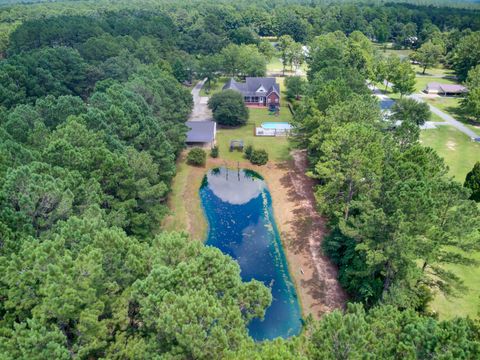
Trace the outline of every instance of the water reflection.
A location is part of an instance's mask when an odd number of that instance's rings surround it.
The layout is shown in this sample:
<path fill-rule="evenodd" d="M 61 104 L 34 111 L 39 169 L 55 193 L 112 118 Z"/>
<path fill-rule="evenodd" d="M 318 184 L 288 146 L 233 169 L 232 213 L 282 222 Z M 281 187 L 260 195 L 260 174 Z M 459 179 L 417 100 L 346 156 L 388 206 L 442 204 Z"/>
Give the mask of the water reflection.
<path fill-rule="evenodd" d="M 239 205 L 244 204 L 257 197 L 258 197 L 264 188 L 264 181 L 255 181 L 261 179 L 254 171 L 236 170 L 224 168 L 215 168 L 206 175 L 206 183 L 204 182 L 201 186 L 209 186 L 210 188 L 216 196 L 225 202 L 235 205 Z"/>

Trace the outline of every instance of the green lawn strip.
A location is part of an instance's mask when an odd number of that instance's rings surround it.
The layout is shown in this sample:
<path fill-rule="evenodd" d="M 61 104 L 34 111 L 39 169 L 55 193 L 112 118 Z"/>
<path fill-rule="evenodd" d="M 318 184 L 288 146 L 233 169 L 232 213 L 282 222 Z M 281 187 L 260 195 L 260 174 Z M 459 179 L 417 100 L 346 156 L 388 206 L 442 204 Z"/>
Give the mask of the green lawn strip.
<path fill-rule="evenodd" d="M 423 144 L 436 150 L 438 154 L 444 158 L 445 162 L 450 167 L 450 174 L 455 177 L 458 181 L 463 182 L 467 173 L 471 170 L 475 162 L 480 160 L 480 143 L 473 142 L 470 138 L 453 127 L 446 125 L 442 125 L 434 129 L 425 130 L 421 132 L 421 139 Z"/>
<path fill-rule="evenodd" d="M 443 125 L 435 129 L 423 130 L 421 134 L 422 143 L 435 149 L 444 159 L 449 168 L 449 173 L 459 181 L 463 183 L 466 175 L 471 169 L 476 161 L 480 161 L 480 144 L 472 142 L 467 136 L 451 126 Z M 477 282 L 480 277 L 480 266 L 446 265 L 445 268 L 452 271 L 461 278 L 467 288 L 467 292 L 459 294 L 457 297 L 450 297 L 446 298 L 443 294 L 437 294 L 431 305 L 432 309 L 438 312 L 441 319 L 448 319 L 458 316 L 466 316 L 477 317 L 480 309 L 480 287 Z M 480 252 L 473 252 L 472 257 L 480 261 Z"/>
<path fill-rule="evenodd" d="M 200 96 L 210 96 L 221 91 L 223 87 L 228 80 L 230 78 L 226 77 L 222 77 L 218 79 L 217 80 L 217 81 L 213 83 L 213 81 L 209 93 L 206 92 L 206 86 L 204 85 L 200 91 Z"/>
<path fill-rule="evenodd" d="M 450 319 L 456 317 L 462 317 L 469 316 L 473 318 L 478 318 L 480 307 L 480 288 L 479 284 L 480 274 L 480 266 L 450 265 L 444 265 L 445 269 L 450 270 L 462 279 L 463 285 L 467 288 L 465 293 L 456 294 L 455 298 L 451 296 L 447 297 L 440 293 L 436 295 L 430 306 L 434 310 L 439 314 L 440 319 Z M 470 256 L 475 260 L 480 261 L 480 252 L 473 252 Z"/>
<path fill-rule="evenodd" d="M 433 68 L 428 68 L 425 70 L 425 74 L 422 74 L 423 70 L 423 67 L 418 65 L 412 65 L 416 73 L 420 76 L 427 76 L 431 75 L 436 76 L 442 76 L 451 77 L 455 76 L 453 70 L 444 68 L 444 67 L 440 65 L 440 66 Z"/>
<path fill-rule="evenodd" d="M 416 91 L 419 92 L 423 91 L 426 87 L 428 83 L 437 82 L 435 83 L 448 84 L 457 84 L 459 83 L 454 80 L 449 78 L 441 78 L 425 76 L 417 76 L 416 79 Z"/>
<path fill-rule="evenodd" d="M 283 67 L 281 59 L 277 57 L 272 57 L 272 58 L 267 64 L 267 71 L 275 72 L 277 73 L 281 73 L 283 69 Z M 285 70 L 285 74 L 286 76 L 290 76 L 295 75 L 295 71 L 290 69 L 290 65 L 289 67 L 288 64 Z M 308 70 L 308 65 L 305 63 L 300 66 L 301 71 L 302 70 L 305 74 Z"/>
<path fill-rule="evenodd" d="M 291 121 L 291 116 L 287 108 L 282 108 L 279 116 L 270 115 L 266 109 L 249 109 L 250 113 L 250 118 L 247 125 L 237 128 L 220 128 L 217 132 L 217 144 L 219 148 L 221 158 L 229 160 L 238 161 L 243 160 L 243 153 L 237 151 L 229 152 L 230 140 L 243 140 L 245 146 L 252 145 L 256 148 L 260 149 L 264 149 L 268 152 L 270 160 L 279 161 L 289 160 L 289 151 L 290 151 L 288 139 L 285 137 L 260 137 L 254 135 L 255 126 L 260 126 L 261 123 L 271 121 L 276 122 Z"/>
<path fill-rule="evenodd" d="M 188 180 L 189 169 L 187 164 L 183 161 L 177 161 L 176 175 L 173 180 L 168 202 L 169 208 L 171 212 L 169 216 L 167 216 L 163 224 L 164 231 L 184 231 L 187 227 L 187 216 L 183 194 L 185 188 Z"/>

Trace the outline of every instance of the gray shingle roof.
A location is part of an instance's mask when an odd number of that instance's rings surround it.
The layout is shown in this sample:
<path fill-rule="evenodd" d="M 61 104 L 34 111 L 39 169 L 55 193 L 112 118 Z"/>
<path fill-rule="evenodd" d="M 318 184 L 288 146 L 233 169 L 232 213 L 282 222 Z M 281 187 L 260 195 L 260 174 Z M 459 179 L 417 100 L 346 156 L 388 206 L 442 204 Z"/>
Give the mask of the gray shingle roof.
<path fill-rule="evenodd" d="M 272 77 L 247 77 L 245 83 L 237 82 L 231 77 L 224 86 L 222 90 L 230 89 L 238 91 L 244 96 L 266 96 L 274 91 L 278 94 L 280 94 L 279 84 L 276 83 L 276 79 Z M 262 86 L 265 90 L 265 92 L 260 92 L 258 91 Z"/>
<path fill-rule="evenodd" d="M 215 139 L 216 123 L 213 121 L 187 121 L 186 124 L 190 129 L 187 134 L 187 138 L 186 143 L 207 143 L 211 142 Z"/>
<path fill-rule="evenodd" d="M 426 90 L 434 90 L 445 93 L 462 93 L 467 92 L 467 88 L 462 85 L 452 84 L 445 84 L 436 82 L 432 82 L 427 84 Z"/>

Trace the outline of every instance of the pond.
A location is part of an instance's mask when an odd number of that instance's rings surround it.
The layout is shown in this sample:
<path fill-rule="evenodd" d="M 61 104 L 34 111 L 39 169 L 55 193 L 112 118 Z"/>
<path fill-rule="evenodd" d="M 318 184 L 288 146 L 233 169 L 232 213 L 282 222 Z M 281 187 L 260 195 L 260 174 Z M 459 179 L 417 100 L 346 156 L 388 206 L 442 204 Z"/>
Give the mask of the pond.
<path fill-rule="evenodd" d="M 239 263 L 241 270 L 241 276 L 244 281 L 255 279 L 262 282 L 271 289 L 273 299 L 271 305 L 266 311 L 264 320 L 255 319 L 250 323 L 248 328 L 250 336 L 258 341 L 281 337 L 285 338 L 299 333 L 302 325 L 301 314 L 295 288 L 289 273 L 288 266 L 274 218 L 270 194 L 263 178 L 255 172 L 248 170 L 235 170 L 223 168 L 216 168 L 208 172 L 203 181 L 200 191 L 200 195 L 205 214 L 209 225 L 209 230 L 206 244 L 217 247 L 224 253 L 229 255 Z"/>

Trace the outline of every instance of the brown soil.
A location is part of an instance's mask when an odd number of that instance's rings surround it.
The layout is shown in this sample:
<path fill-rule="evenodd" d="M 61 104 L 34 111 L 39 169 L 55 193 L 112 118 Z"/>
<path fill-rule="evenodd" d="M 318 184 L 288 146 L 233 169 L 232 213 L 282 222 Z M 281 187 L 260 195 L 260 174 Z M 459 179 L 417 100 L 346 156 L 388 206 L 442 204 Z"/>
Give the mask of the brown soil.
<path fill-rule="evenodd" d="M 289 264 L 290 272 L 295 282 L 301 301 L 302 310 L 305 317 L 311 314 L 314 318 L 318 318 L 323 314 L 338 308 L 343 308 L 347 298 L 345 293 L 337 281 L 337 269 L 322 252 L 321 243 L 326 232 L 325 222 L 315 209 L 315 200 L 313 192 L 314 182 L 305 175 L 307 164 L 305 153 L 298 151 L 292 154 L 292 160 L 288 162 L 270 162 L 264 166 L 254 166 L 247 161 L 235 162 L 209 158 L 205 168 L 189 167 L 188 180 L 183 194 L 186 204 L 188 232 L 196 239 L 204 239 L 206 226 L 205 219 L 199 218 L 200 201 L 198 191 L 203 177 L 207 169 L 220 166 L 248 168 L 256 171 L 262 175 L 267 183 L 271 194 L 274 213 L 284 246 Z"/>

